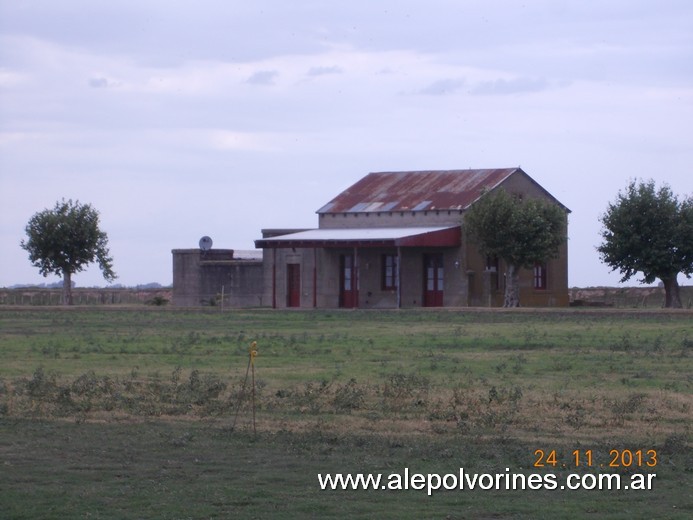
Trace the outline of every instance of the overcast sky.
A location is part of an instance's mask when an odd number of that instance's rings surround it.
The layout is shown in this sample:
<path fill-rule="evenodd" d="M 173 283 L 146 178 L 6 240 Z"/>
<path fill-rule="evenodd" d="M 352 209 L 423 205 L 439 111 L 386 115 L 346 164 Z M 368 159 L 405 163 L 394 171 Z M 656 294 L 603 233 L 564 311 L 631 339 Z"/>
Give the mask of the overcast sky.
<path fill-rule="evenodd" d="M 518 165 L 570 209 L 570 286 L 616 285 L 620 277 L 598 261 L 599 216 L 631 178 L 654 179 L 680 195 L 693 194 L 693 3 L 688 0 L 538 0 L 318 1 L 204 0 L 173 2 L 161 0 L 0 0 L 0 286 L 57 281 L 40 276 L 19 246 L 28 218 L 64 197 L 93 205 L 101 214 L 102 229 L 107 232 L 119 283 L 172 282 L 171 249 L 196 247 L 201 236 L 210 235 L 218 248 L 252 249 L 263 227 L 318 227 L 316 210 L 370 171 L 514 167 Z M 97 266 L 74 277 L 78 286 L 105 285 Z"/>

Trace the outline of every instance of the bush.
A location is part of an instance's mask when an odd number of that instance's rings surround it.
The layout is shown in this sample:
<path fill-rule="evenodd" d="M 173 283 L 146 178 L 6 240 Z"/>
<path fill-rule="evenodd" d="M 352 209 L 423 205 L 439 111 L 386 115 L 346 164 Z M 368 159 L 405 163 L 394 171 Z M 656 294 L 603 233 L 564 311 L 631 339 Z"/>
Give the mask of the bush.
<path fill-rule="evenodd" d="M 164 306 L 168 304 L 169 302 L 170 301 L 162 296 L 158 295 L 147 301 L 145 302 L 147 305 L 158 306 Z"/>
<path fill-rule="evenodd" d="M 364 405 L 365 397 L 365 390 L 357 386 L 356 379 L 352 379 L 344 385 L 339 387 L 335 392 L 333 403 L 337 411 L 350 412 L 359 409 Z"/>

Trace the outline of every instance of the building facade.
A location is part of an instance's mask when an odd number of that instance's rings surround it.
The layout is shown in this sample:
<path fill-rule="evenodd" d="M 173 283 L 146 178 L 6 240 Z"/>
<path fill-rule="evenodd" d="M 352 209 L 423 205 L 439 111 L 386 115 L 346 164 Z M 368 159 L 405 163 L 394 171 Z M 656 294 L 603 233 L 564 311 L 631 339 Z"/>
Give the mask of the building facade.
<path fill-rule="evenodd" d="M 370 173 L 318 210 L 318 229 L 265 229 L 255 247 L 263 249 L 263 302 L 275 308 L 381 308 L 501 306 L 503 302 L 505 265 L 499 259 L 482 257 L 474 243 L 466 239 L 463 215 L 483 194 L 501 188 L 524 197 L 544 198 L 568 210 L 520 168 Z M 565 243 L 557 258 L 520 273 L 520 298 L 523 306 L 567 306 L 569 302 L 567 247 Z"/>
<path fill-rule="evenodd" d="M 228 249 L 174 249 L 172 253 L 173 271 L 172 305 L 180 307 L 214 306 L 237 307 L 260 307 L 269 305 L 262 299 L 265 292 L 263 284 L 264 280 L 263 262 L 256 252 L 241 252 Z"/>

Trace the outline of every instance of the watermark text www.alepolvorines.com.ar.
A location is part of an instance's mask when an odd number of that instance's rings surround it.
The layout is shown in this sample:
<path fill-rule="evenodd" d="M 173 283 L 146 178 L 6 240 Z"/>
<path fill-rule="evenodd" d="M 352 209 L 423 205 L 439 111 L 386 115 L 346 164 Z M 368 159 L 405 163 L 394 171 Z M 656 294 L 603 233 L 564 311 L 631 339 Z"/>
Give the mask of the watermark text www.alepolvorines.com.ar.
<path fill-rule="evenodd" d="M 458 473 L 440 474 L 429 474 L 413 473 L 407 468 L 401 473 L 383 474 L 379 473 L 363 474 L 318 474 L 318 482 L 321 490 L 344 491 L 374 490 L 379 491 L 403 491 L 410 490 L 426 492 L 430 496 L 437 492 L 448 491 L 482 491 L 563 490 L 575 491 L 579 490 L 644 491 L 652 490 L 657 475 L 653 473 L 638 473 L 630 475 L 622 475 L 613 473 L 585 474 L 572 473 L 562 477 L 554 473 L 535 474 L 512 473 L 509 468 L 503 473 L 468 473 L 462 467 Z"/>

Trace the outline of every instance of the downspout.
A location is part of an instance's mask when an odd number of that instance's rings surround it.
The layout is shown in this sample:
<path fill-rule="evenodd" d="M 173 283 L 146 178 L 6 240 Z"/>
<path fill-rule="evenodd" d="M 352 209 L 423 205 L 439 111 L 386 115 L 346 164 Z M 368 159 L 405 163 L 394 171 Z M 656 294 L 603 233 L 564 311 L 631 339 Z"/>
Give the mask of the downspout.
<path fill-rule="evenodd" d="M 317 246 L 312 250 L 314 251 L 313 266 L 313 307 L 317 309 Z"/>

